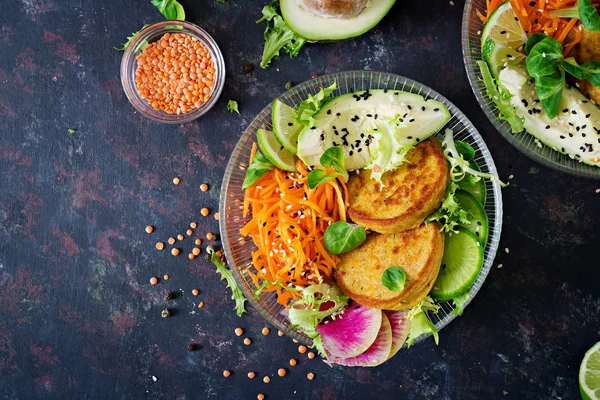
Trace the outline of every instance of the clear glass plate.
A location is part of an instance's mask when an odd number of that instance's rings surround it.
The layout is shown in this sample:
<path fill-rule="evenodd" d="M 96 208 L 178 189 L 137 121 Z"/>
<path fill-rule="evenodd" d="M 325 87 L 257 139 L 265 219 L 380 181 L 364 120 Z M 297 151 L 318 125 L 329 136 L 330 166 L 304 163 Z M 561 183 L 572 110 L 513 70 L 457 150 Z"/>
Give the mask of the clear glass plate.
<path fill-rule="evenodd" d="M 499 113 L 493 102 L 487 95 L 485 86 L 481 80 L 481 73 L 477 63 L 481 59 L 481 34 L 484 25 L 476 14 L 477 10 L 485 15 L 486 0 L 467 0 L 463 11 L 462 30 L 462 49 L 465 66 L 470 84 L 479 104 L 489 120 L 503 137 L 518 150 L 537 162 L 558 171 L 581 177 L 600 179 L 600 168 L 579 162 L 542 144 L 537 144 L 535 137 L 524 131 L 516 134 L 511 133 L 509 124 L 505 121 L 497 120 Z"/>
<path fill-rule="evenodd" d="M 256 288 L 247 271 L 256 271 L 251 263 L 251 252 L 256 249 L 251 239 L 244 239 L 239 232 L 247 220 L 242 217 L 243 192 L 241 188 L 256 131 L 263 126 L 271 130 L 271 103 L 254 118 L 244 132 L 232 154 L 225 172 L 220 195 L 220 232 L 226 257 L 236 279 L 252 305 L 267 321 L 291 337 L 304 343 L 310 343 L 310 339 L 297 330 L 290 328 L 285 309 L 277 303 L 275 293 L 265 294 L 257 300 L 252 295 Z M 315 94 L 322 86 L 329 86 L 336 79 L 338 87 L 335 96 L 355 91 L 371 89 L 385 89 L 407 91 L 440 101 L 447 106 L 452 116 L 447 126 L 454 131 L 456 139 L 469 142 L 476 150 L 476 162 L 482 171 L 497 174 L 496 167 L 489 151 L 481 136 L 465 115 L 443 96 L 426 86 L 402 76 L 387 73 L 366 71 L 349 71 L 320 76 L 297 86 L 280 97 L 281 101 L 291 106 L 298 104 L 310 94 Z M 484 266 L 471 290 L 471 301 L 481 287 L 491 268 L 499 243 L 502 224 L 502 202 L 499 184 L 486 181 L 487 196 L 485 208 L 489 221 L 490 229 L 488 245 L 485 250 Z M 429 315 L 436 326 L 440 330 L 454 319 L 456 315 L 449 315 L 454 306 L 449 302 L 442 302 L 438 315 Z"/>

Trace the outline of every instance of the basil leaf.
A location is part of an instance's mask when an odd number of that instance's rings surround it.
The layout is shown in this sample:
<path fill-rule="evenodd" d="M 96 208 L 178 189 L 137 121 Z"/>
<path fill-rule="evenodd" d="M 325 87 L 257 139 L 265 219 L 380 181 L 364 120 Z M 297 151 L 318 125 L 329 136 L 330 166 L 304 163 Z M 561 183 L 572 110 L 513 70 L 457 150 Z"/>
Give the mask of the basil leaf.
<path fill-rule="evenodd" d="M 307 182 L 310 189 L 313 189 L 323 183 L 336 179 L 340 174 L 336 172 L 329 174 L 324 170 L 320 169 L 316 169 L 311 171 L 307 177 Z"/>
<path fill-rule="evenodd" d="M 559 110 L 562 97 L 563 88 L 565 84 L 565 79 L 564 72 L 558 72 L 558 71 L 550 76 L 546 76 L 535 78 L 535 83 L 539 98 L 546 113 L 550 119 L 554 118 L 557 114 Z"/>
<path fill-rule="evenodd" d="M 356 225 L 350 224 L 344 221 L 339 221 L 329 225 L 324 235 L 324 243 L 325 247 L 330 254 L 337 255 L 353 250 L 363 243 L 366 239 L 366 233 L 363 227 Z"/>
<path fill-rule="evenodd" d="M 600 16 L 598 13 L 591 0 L 578 0 L 578 9 L 581 21 L 582 21 L 586 29 L 593 31 L 600 31 Z"/>
<path fill-rule="evenodd" d="M 584 71 L 585 75 L 585 79 L 586 79 L 593 85 L 600 88 L 600 60 L 594 60 L 585 63 L 580 66 Z"/>
<path fill-rule="evenodd" d="M 265 157 L 259 152 L 257 152 L 250 166 L 248 167 L 242 187 L 243 190 L 255 183 L 263 175 L 267 172 L 273 170 L 273 166 L 266 157 Z"/>
<path fill-rule="evenodd" d="M 327 149 L 320 158 L 320 163 L 323 167 L 335 169 L 338 173 L 344 177 L 346 182 L 348 178 L 348 174 L 345 168 L 345 157 L 344 153 L 342 149 L 338 147 L 332 147 Z"/>
<path fill-rule="evenodd" d="M 178 1 L 174 0 L 151 0 L 151 2 L 163 15 L 167 20 L 185 20 L 185 12 L 182 6 Z"/>
<path fill-rule="evenodd" d="M 583 68 L 577 62 L 573 57 L 569 57 L 569 58 L 564 59 L 561 65 L 564 70 L 571 75 L 577 78 L 578 79 L 585 79 L 585 72 Z"/>
<path fill-rule="evenodd" d="M 475 151 L 472 146 L 468 143 L 463 141 L 457 141 L 459 140 L 455 141 L 455 147 L 459 154 L 461 154 L 466 161 L 469 161 L 473 159 L 475 155 Z"/>
<path fill-rule="evenodd" d="M 382 278 L 382 283 L 385 287 L 391 291 L 398 292 L 403 292 L 406 280 L 406 275 L 404 271 L 400 268 L 396 266 L 392 266 L 384 271 Z"/>
<path fill-rule="evenodd" d="M 525 52 L 526 50 L 526 55 L 528 55 L 533 47 L 544 39 L 548 37 L 544 34 L 540 33 L 533 33 L 528 39 L 526 43 Z"/>
<path fill-rule="evenodd" d="M 559 64 L 563 61 L 562 46 L 557 40 L 549 37 L 547 37 L 532 47 L 526 61 L 527 71 L 533 78 L 537 78 L 554 74 L 558 69 Z"/>

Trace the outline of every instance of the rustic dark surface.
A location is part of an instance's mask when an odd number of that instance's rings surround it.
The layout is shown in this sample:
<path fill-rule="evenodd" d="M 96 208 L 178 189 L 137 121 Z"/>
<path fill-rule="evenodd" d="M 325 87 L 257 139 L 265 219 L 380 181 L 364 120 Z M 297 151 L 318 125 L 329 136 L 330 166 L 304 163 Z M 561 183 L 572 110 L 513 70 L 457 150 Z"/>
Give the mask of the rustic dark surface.
<path fill-rule="evenodd" d="M 1 399 L 110 399 L 254 399 L 261 391 L 271 399 L 493 399 L 578 399 L 577 371 L 585 350 L 600 339 L 600 273 L 598 263 L 600 183 L 566 176 L 536 164 L 512 148 L 487 122 L 468 85 L 461 54 L 459 28 L 462 4 L 451 5 L 446 1 L 400 1 L 378 27 L 355 41 L 307 46 L 294 61 L 284 56 L 269 69 L 243 74 L 242 64 L 260 62 L 263 26 L 254 23 L 264 2 L 255 0 L 205 1 L 182 0 L 189 20 L 205 28 L 222 47 L 228 74 L 224 92 L 214 109 L 198 121 L 181 126 L 158 125 L 135 113 L 120 87 L 119 66 L 122 53 L 112 49 L 131 32 L 162 18 L 149 1 L 91 0 L 8 0 L 0 12 L 0 395 Z M 383 366 L 372 369 L 332 369 L 317 360 L 308 361 L 288 338 L 259 334 L 265 324 L 254 310 L 238 320 L 227 292 L 209 264 L 185 257 L 191 246 L 179 258 L 155 251 L 153 243 L 185 230 L 190 220 L 200 221 L 198 232 L 217 231 L 216 221 L 198 216 L 203 205 L 215 210 L 224 167 L 240 133 L 255 113 L 284 91 L 284 83 L 306 81 L 311 74 L 351 69 L 371 69 L 403 74 L 433 87 L 452 101 L 470 117 L 488 143 L 502 177 L 515 176 L 503 192 L 505 212 L 501 249 L 486 283 L 464 315 L 442 331 L 439 347 L 429 340 L 402 352 Z M 160 318 L 164 291 L 178 293 L 168 304 L 176 311 L 170 319 Z M 300 361 L 283 379 L 275 374 L 293 356 Z M 232 331 L 240 325 L 255 342 L 247 347 Z M 242 116 L 226 112 L 227 99 L 238 99 Z M 152 288 L 148 278 L 167 273 L 172 279 Z M 197 188 L 204 181 L 212 186 L 207 194 Z M 148 223 L 157 227 L 151 236 L 143 231 Z M 229 380 L 221 377 L 224 368 L 234 371 Z M 198 351 L 187 352 L 188 343 L 198 343 Z M 194 299 L 189 292 L 196 286 L 202 293 Z M 304 378 L 310 370 L 317 374 L 313 382 Z M 274 378 L 268 385 L 261 382 L 266 373 Z M 253 381 L 245 376 L 250 369 L 258 374 Z M 179 187 L 170 182 L 176 175 L 182 178 Z M 201 311 L 194 306 L 201 300 L 207 304 Z"/>

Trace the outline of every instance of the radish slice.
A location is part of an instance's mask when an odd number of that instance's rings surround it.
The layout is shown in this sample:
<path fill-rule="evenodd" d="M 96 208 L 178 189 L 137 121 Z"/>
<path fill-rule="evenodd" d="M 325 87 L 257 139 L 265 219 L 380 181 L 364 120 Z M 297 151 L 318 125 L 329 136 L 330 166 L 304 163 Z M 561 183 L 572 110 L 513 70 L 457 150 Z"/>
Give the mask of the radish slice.
<path fill-rule="evenodd" d="M 364 306 L 354 302 L 347 308 L 343 314 L 339 315 L 336 319 L 317 326 L 316 330 L 321 335 L 323 344 L 328 354 L 341 358 L 347 358 L 354 357 L 366 351 L 373 343 L 376 339 L 381 326 L 382 316 L 382 311 Z"/>
<path fill-rule="evenodd" d="M 386 315 L 382 313 L 382 318 L 380 330 L 374 343 L 363 353 L 355 357 L 342 359 L 332 356 L 328 357 L 328 361 L 334 363 L 345 366 L 353 367 L 357 366 L 366 367 L 372 367 L 377 366 L 385 362 L 389 357 L 392 345 L 392 330 L 390 322 Z"/>
<path fill-rule="evenodd" d="M 390 353 L 388 359 L 394 356 L 398 352 L 405 342 L 410 330 L 410 321 L 407 317 L 407 311 L 403 310 L 393 311 L 387 310 L 383 312 L 388 318 L 391 325 L 392 333 L 392 344 Z"/>

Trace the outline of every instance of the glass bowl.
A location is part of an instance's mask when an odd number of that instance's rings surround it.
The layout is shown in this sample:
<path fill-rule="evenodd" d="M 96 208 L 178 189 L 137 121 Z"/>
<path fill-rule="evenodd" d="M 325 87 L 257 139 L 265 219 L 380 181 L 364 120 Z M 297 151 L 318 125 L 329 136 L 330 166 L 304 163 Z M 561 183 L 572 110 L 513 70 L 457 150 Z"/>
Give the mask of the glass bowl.
<path fill-rule="evenodd" d="M 212 108 L 217 101 L 223 89 L 225 78 L 225 67 L 222 53 L 213 38 L 205 31 L 199 27 L 189 22 L 168 20 L 152 24 L 141 30 L 134 38 L 126 49 L 121 62 L 121 82 L 126 95 L 132 105 L 143 115 L 157 122 L 169 124 L 182 124 L 198 118 Z M 145 43 L 151 43 L 157 41 L 166 33 L 177 33 L 186 34 L 196 38 L 208 49 L 215 64 L 214 82 L 210 98 L 200 107 L 181 114 L 169 114 L 163 111 L 154 109 L 138 92 L 135 80 L 135 75 L 137 67 L 137 62 L 136 58 L 143 50 Z"/>
<path fill-rule="evenodd" d="M 256 248 L 252 240 L 242 237 L 239 232 L 247 220 L 243 218 L 241 209 L 244 193 L 241 188 L 256 132 L 262 125 L 271 130 L 271 103 L 260 112 L 246 129 L 234 149 L 225 172 L 220 195 L 220 232 L 226 257 L 236 279 L 253 307 L 270 323 L 293 338 L 306 344 L 311 340 L 300 331 L 290 328 L 285 309 L 277 303 L 274 293 L 263 294 L 257 301 L 252 295 L 256 288 L 247 271 L 255 271 L 251 263 L 251 254 Z M 469 142 L 477 152 L 475 161 L 482 171 L 497 174 L 496 167 L 489 151 L 481 136 L 466 116 L 449 101 L 434 90 L 410 79 L 395 74 L 367 71 L 350 71 L 323 75 L 299 85 L 282 95 L 279 99 L 290 106 L 294 106 L 306 98 L 309 93 L 314 94 L 322 87 L 329 86 L 335 79 L 339 88 L 332 94 L 336 96 L 355 91 L 371 89 L 381 89 L 400 90 L 418 94 L 440 101 L 448 107 L 452 117 L 446 126 L 454 131 L 456 139 Z M 489 240 L 484 252 L 485 256 L 483 268 L 471 289 L 470 302 L 480 289 L 490 270 L 498 248 L 502 224 L 502 201 L 499 183 L 486 181 L 487 196 L 485 208 L 489 221 L 490 229 Z M 453 304 L 449 302 L 441 302 L 439 314 L 429 316 L 438 329 L 442 329 L 457 316 L 450 314 L 453 309 Z"/>
<path fill-rule="evenodd" d="M 480 106 L 491 123 L 508 142 L 530 158 L 541 164 L 558 171 L 581 177 L 600 179 L 600 168 L 579 162 L 537 141 L 535 137 L 524 131 L 514 134 L 510 131 L 510 125 L 505 121 L 498 120 L 499 112 L 493 102 L 487 95 L 485 87 L 481 79 L 481 73 L 477 63 L 481 58 L 481 34 L 484 25 L 476 14 L 477 10 L 485 14 L 486 0 L 467 0 L 464 7 L 462 25 L 462 49 L 465 66 L 470 84 Z"/>

